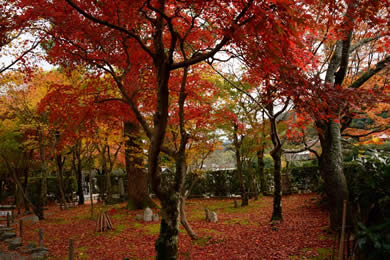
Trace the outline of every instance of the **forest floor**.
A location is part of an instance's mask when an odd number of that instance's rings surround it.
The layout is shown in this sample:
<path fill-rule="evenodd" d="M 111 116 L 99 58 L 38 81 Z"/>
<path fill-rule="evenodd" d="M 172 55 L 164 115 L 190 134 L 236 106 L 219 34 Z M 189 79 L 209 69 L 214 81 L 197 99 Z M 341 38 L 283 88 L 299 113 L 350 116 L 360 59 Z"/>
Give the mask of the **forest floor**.
<path fill-rule="evenodd" d="M 184 229 L 180 226 L 179 239 L 179 259 L 326 259 L 331 255 L 334 244 L 334 235 L 328 232 L 329 218 L 328 212 L 319 205 L 319 196 L 314 194 L 292 195 L 283 197 L 283 219 L 281 223 L 271 224 L 270 220 L 272 212 L 272 197 L 265 196 L 256 201 L 251 200 L 248 207 L 234 208 L 233 199 L 192 199 L 187 201 L 186 207 L 187 217 L 191 226 L 200 238 L 194 241 L 189 238 Z M 143 210 L 132 210 L 128 211 L 123 204 L 109 206 L 95 205 L 94 216 L 91 220 L 90 205 L 79 206 L 66 210 L 61 210 L 55 205 L 45 211 L 46 219 L 38 223 L 26 222 L 23 226 L 23 237 L 24 245 L 31 242 L 38 243 L 38 231 L 41 227 L 44 233 L 43 244 L 50 250 L 49 259 L 67 259 L 69 239 L 73 239 L 75 259 L 116 259 L 121 260 L 125 258 L 134 259 L 155 259 L 154 244 L 159 234 L 160 222 L 145 222 L 136 220 L 136 214 L 142 214 Z M 115 230 L 106 232 L 95 232 L 96 222 L 99 211 L 108 210 Z M 218 214 L 218 223 L 211 223 L 205 221 L 205 206 Z"/>

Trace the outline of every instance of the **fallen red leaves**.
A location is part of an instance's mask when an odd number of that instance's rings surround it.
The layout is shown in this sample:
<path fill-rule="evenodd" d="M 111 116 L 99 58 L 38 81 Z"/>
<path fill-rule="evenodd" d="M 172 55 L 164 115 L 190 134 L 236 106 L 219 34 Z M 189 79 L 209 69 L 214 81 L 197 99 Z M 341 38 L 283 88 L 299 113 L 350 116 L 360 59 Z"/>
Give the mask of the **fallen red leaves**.
<path fill-rule="evenodd" d="M 283 198 L 283 213 L 284 221 L 273 226 L 269 222 L 272 211 L 272 197 L 264 197 L 256 201 L 251 201 L 249 207 L 234 209 L 232 200 L 188 200 L 187 205 L 188 219 L 194 230 L 202 239 L 193 242 L 184 231 L 180 229 L 179 238 L 179 259 L 290 259 L 295 256 L 299 259 L 318 255 L 318 248 L 332 248 L 333 242 L 326 231 L 328 224 L 328 213 L 317 206 L 317 197 L 313 195 L 292 195 Z M 44 246 L 50 249 L 50 256 L 54 259 L 66 258 L 68 251 L 68 239 L 74 239 L 75 259 L 121 259 L 125 258 L 136 259 L 149 259 L 155 256 L 154 243 L 158 235 L 159 223 L 146 223 L 135 220 L 135 216 L 143 211 L 126 211 L 121 204 L 109 211 L 115 230 L 110 232 L 96 233 L 95 228 L 96 221 L 89 218 L 90 214 L 89 205 L 61 211 L 53 207 L 46 212 L 47 219 L 38 223 L 24 223 L 24 244 L 31 241 L 38 243 L 38 229 L 42 228 L 44 232 Z M 217 212 L 219 223 L 212 223 L 204 221 L 204 210 L 206 206 Z"/>

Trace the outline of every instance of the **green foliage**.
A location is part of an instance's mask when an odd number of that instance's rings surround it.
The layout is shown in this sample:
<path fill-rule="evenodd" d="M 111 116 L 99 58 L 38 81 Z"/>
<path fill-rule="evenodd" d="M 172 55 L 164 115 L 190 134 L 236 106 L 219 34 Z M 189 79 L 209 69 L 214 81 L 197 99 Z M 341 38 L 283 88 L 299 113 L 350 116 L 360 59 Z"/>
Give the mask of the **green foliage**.
<path fill-rule="evenodd" d="M 314 191 L 318 191 L 320 180 L 320 176 L 318 166 L 313 166 L 311 162 L 308 166 L 294 167 L 290 168 L 291 180 L 292 184 L 297 186 L 298 189 L 302 190 L 306 190 L 308 189 Z"/>
<path fill-rule="evenodd" d="M 373 259 L 371 260 L 380 259 L 390 259 L 390 218 L 386 218 L 384 223 L 368 227 L 363 224 L 359 222 L 359 230 L 356 236 L 357 243 L 359 248 L 364 255 L 365 259 Z"/>
<path fill-rule="evenodd" d="M 41 181 L 41 177 L 31 177 L 30 176 L 29 181 L 27 188 L 28 195 L 31 201 L 34 205 L 38 205 L 39 203 L 39 198 Z M 49 176 L 51 177 L 47 177 L 47 190 L 49 197 L 51 197 L 57 200 L 60 200 L 60 192 L 59 190 L 57 177 L 55 177 Z M 73 193 L 77 191 L 77 181 L 75 177 L 71 176 L 72 177 L 68 177 L 64 178 L 64 190 L 65 196 L 70 197 Z"/>
<path fill-rule="evenodd" d="M 366 259 L 385 259 L 390 257 L 390 195 L 388 191 L 390 184 L 390 159 L 388 154 L 375 151 L 368 151 L 366 155 L 348 164 L 347 165 L 345 172 L 349 187 L 351 201 L 357 230 L 357 239 L 360 252 Z"/>
<path fill-rule="evenodd" d="M 118 193 L 119 191 L 119 187 L 118 182 L 120 177 L 122 177 L 124 182 L 125 187 L 126 186 L 127 176 L 125 173 L 112 173 L 111 176 L 111 181 L 112 189 L 113 193 Z M 99 191 L 104 192 L 106 189 L 106 175 L 96 175 L 97 183 L 96 183 L 99 190 Z"/>

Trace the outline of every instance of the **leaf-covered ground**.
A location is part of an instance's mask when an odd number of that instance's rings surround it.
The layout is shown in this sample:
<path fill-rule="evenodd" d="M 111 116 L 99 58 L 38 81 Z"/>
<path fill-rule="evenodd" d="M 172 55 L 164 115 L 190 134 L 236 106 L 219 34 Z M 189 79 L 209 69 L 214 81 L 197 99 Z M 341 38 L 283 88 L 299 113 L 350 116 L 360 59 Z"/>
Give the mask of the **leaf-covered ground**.
<path fill-rule="evenodd" d="M 187 214 L 189 222 L 194 230 L 201 238 L 195 241 L 191 240 L 181 227 L 179 237 L 179 259 L 324 259 L 330 254 L 334 243 L 332 235 L 327 233 L 328 221 L 328 213 L 317 205 L 319 199 L 315 194 L 284 196 L 283 201 L 283 213 L 284 221 L 276 224 L 270 224 L 270 219 L 272 212 L 272 197 L 263 197 L 256 201 L 251 200 L 249 207 L 239 208 L 233 208 L 233 200 L 197 199 L 187 201 Z M 41 227 L 44 232 L 44 246 L 50 249 L 50 259 L 67 259 L 69 239 L 73 239 L 76 259 L 153 259 L 155 255 L 154 244 L 159 232 L 159 223 L 151 222 L 135 221 L 136 214 L 142 214 L 142 210 L 132 211 L 125 210 L 125 204 L 121 204 L 104 208 L 109 210 L 115 230 L 109 232 L 99 233 L 95 232 L 96 218 L 99 207 L 95 211 L 95 219 L 91 219 L 89 205 L 80 206 L 67 210 L 60 210 L 56 207 L 51 207 L 46 211 L 47 219 L 38 223 L 28 222 L 24 224 L 24 244 L 38 241 L 38 231 Z M 209 223 L 204 220 L 204 207 L 214 210 L 218 213 L 218 223 Z"/>

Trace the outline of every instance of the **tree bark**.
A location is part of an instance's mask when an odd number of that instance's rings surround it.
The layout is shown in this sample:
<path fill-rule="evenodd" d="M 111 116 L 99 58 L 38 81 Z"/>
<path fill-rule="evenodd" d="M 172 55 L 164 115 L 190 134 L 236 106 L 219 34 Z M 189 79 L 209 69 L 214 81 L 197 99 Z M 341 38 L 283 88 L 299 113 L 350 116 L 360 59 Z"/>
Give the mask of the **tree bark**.
<path fill-rule="evenodd" d="M 126 170 L 128 182 L 128 209 L 143 209 L 147 207 L 154 208 L 158 207 L 154 201 L 150 197 L 148 193 L 147 186 L 147 174 L 143 170 L 143 159 L 141 155 L 143 153 L 140 144 L 141 141 L 139 135 L 140 135 L 140 131 L 138 123 L 132 122 L 124 122 L 125 150 L 125 158 Z"/>
<path fill-rule="evenodd" d="M 105 202 L 109 204 L 110 203 L 112 202 L 112 190 L 111 175 L 111 171 L 107 166 L 107 161 L 106 152 L 108 157 L 109 155 L 109 149 L 108 144 L 104 144 L 101 151 L 102 167 L 102 171 L 105 175 L 106 182 L 105 189 L 105 194 L 106 194 L 105 198 Z M 107 142 L 107 140 L 104 141 Z"/>
<path fill-rule="evenodd" d="M 182 195 L 180 198 L 180 219 L 181 223 L 185 229 L 187 233 L 191 238 L 193 240 L 199 239 L 198 238 L 198 237 L 194 231 L 192 229 L 187 220 L 185 210 L 185 202 L 187 197 Z"/>
<path fill-rule="evenodd" d="M 38 132 L 39 136 L 39 147 L 41 166 L 41 173 L 40 192 L 39 201 L 37 207 L 37 215 L 40 220 L 44 220 L 44 208 L 46 204 L 47 194 L 47 180 L 48 162 L 46 156 L 47 156 L 44 141 L 42 130 L 39 128 Z"/>
<path fill-rule="evenodd" d="M 75 172 L 77 180 L 77 194 L 79 199 L 78 200 L 78 205 L 83 205 L 84 203 L 84 196 L 82 186 L 82 175 L 81 156 L 81 145 L 82 145 L 80 140 L 78 140 L 75 145 L 73 149 L 73 163 L 72 161 L 73 168 Z"/>
<path fill-rule="evenodd" d="M 162 260 L 177 259 L 178 245 L 178 238 L 179 216 L 180 215 L 179 208 L 180 192 L 170 194 L 170 196 L 163 200 L 161 200 L 162 207 L 161 211 L 162 215 L 160 230 L 160 233 L 155 246 L 157 254 L 156 260 Z"/>
<path fill-rule="evenodd" d="M 271 220 L 282 220 L 282 202 L 281 177 L 281 156 L 282 154 L 281 149 L 279 149 L 271 153 L 271 155 L 273 159 L 274 163 L 274 191 L 273 210 Z"/>
<path fill-rule="evenodd" d="M 288 100 L 286 100 L 283 108 L 278 112 L 274 114 L 274 106 L 273 102 L 267 105 L 267 109 L 270 116 L 269 120 L 270 124 L 270 134 L 273 145 L 273 149 L 270 153 L 273 159 L 274 165 L 274 190 L 273 207 L 273 211 L 272 215 L 271 220 L 282 220 L 282 201 L 281 178 L 281 164 L 282 148 L 282 144 L 280 140 L 278 131 L 277 126 L 277 118 L 281 113 L 285 111 L 288 105 Z"/>
<path fill-rule="evenodd" d="M 346 179 L 343 170 L 343 158 L 341 140 L 340 125 L 332 120 L 330 122 L 322 124 L 321 127 L 322 132 L 319 136 L 322 149 L 322 153 L 320 157 L 320 172 L 325 184 L 325 191 L 329 201 L 329 206 L 331 214 L 331 228 L 336 230 L 336 229 L 341 227 L 343 203 L 344 200 L 348 200 L 348 189 Z"/>
<path fill-rule="evenodd" d="M 192 181 L 192 182 L 188 190 L 186 191 L 183 186 L 183 188 L 180 199 L 180 217 L 181 223 L 185 229 L 192 240 L 194 240 L 198 239 L 198 237 L 194 231 L 192 229 L 187 220 L 185 210 L 185 204 L 186 200 L 191 193 L 192 190 L 195 185 L 199 179 L 197 176 L 196 179 Z"/>
<path fill-rule="evenodd" d="M 67 209 L 65 194 L 64 190 L 63 173 L 63 167 L 65 160 L 65 158 L 63 159 L 61 154 L 57 154 L 56 156 L 57 172 L 58 188 L 59 186 L 60 198 L 61 202 L 64 206 L 65 209 Z"/>
<path fill-rule="evenodd" d="M 265 167 L 264 158 L 264 146 L 261 146 L 261 147 L 257 152 L 258 167 L 258 171 L 260 183 L 260 192 L 264 195 L 267 190 L 266 187 L 265 173 L 264 171 Z"/>
<path fill-rule="evenodd" d="M 237 168 L 237 172 L 239 176 L 240 182 L 242 201 L 241 206 L 247 206 L 248 204 L 248 195 L 246 191 L 246 187 L 243 174 L 241 158 L 240 150 L 242 139 L 240 142 L 238 139 L 238 125 L 234 123 L 233 126 L 233 138 L 235 149 L 235 153 Z"/>

